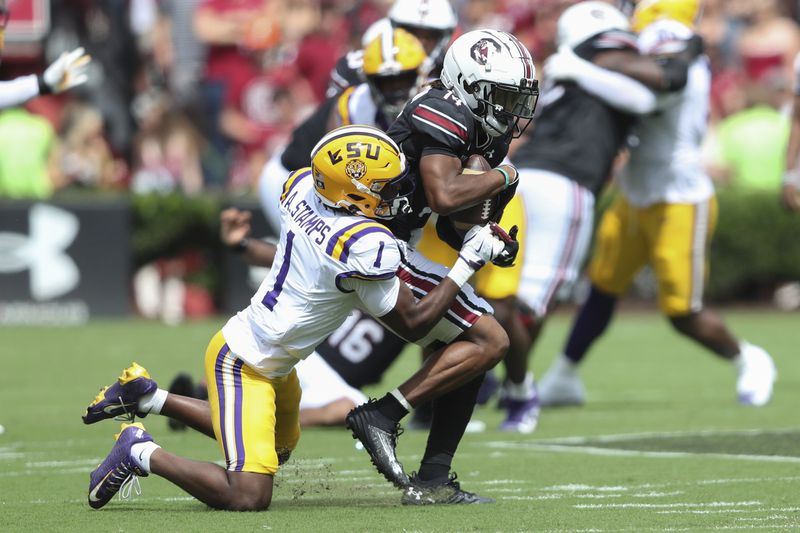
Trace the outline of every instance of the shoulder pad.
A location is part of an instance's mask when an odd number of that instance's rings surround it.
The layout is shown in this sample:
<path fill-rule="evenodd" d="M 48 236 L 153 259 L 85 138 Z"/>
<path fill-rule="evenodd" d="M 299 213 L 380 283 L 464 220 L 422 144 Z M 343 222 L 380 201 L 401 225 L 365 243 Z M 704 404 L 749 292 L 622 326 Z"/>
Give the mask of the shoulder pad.
<path fill-rule="evenodd" d="M 451 92 L 435 88 L 416 101 L 409 109 L 411 126 L 414 130 L 427 135 L 443 145 L 458 150 L 469 144 L 474 132 L 474 120 L 467 106 Z"/>

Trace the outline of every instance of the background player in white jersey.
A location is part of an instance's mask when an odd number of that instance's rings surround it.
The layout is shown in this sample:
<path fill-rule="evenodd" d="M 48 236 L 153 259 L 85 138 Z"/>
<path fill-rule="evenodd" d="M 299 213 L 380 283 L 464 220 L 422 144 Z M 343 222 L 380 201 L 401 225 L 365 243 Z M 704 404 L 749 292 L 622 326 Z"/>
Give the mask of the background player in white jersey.
<path fill-rule="evenodd" d="M 799 53 L 794 62 L 795 81 L 794 79 L 794 96 L 792 110 L 792 122 L 786 157 L 786 173 L 784 177 L 782 191 L 782 200 L 787 209 L 794 212 L 800 211 L 800 55 Z"/>
<path fill-rule="evenodd" d="M 64 52 L 46 69 L 42 75 L 32 75 L 22 76 L 13 80 L 0 82 L 0 109 L 16 106 L 40 95 L 62 92 L 80 85 L 86 82 L 88 78 L 87 70 L 91 57 L 85 54 L 83 48 L 78 48 L 68 53 Z M 10 16 L 6 0 L 0 0 L 0 54 L 3 48 L 5 32 Z"/>
<path fill-rule="evenodd" d="M 37 96 L 53 93 L 60 93 L 85 83 L 89 79 L 86 71 L 91 60 L 90 56 L 84 54 L 84 48 L 78 48 L 68 53 L 62 53 L 45 71 L 42 75 L 32 75 L 22 76 L 10 81 L 0 81 L 0 110 L 20 105 Z M 5 40 L 5 33 L 10 17 L 10 13 L 6 0 L 0 0 L 0 61 Z M 4 426 L 0 425 L 0 436 L 5 432 Z"/>
<path fill-rule="evenodd" d="M 468 233 L 459 259 L 440 284 L 418 299 L 396 274 L 402 267 L 404 247 L 379 220 L 390 220 L 408 205 L 408 167 L 398 147 L 387 135 L 372 127 L 354 126 L 337 129 L 323 138 L 312 153 L 312 166 L 294 172 L 285 183 L 281 203 L 283 225 L 274 268 L 253 297 L 250 306 L 230 319 L 209 343 L 205 360 L 209 402 L 169 394 L 155 384 L 144 369 L 134 363 L 113 385 L 102 390 L 87 409 L 83 422 L 92 423 L 129 412 L 144 415 L 153 411 L 177 418 L 192 427 L 217 439 L 225 457 L 226 467 L 184 459 L 159 448 L 141 424 L 124 425 L 110 454 L 90 476 L 88 503 L 95 509 L 104 506 L 130 478 L 157 473 L 212 507 L 231 510 L 265 510 L 271 502 L 274 475 L 299 440 L 298 405 L 301 394 L 294 365 L 344 322 L 354 307 L 364 307 L 406 338 L 424 345 L 440 342 L 446 344 L 428 366 L 391 393 L 402 403 L 426 399 L 472 378 L 499 360 L 505 347 L 501 337 L 489 335 L 484 341 L 499 342 L 499 346 L 477 344 L 470 350 L 463 341 L 450 344 L 462 331 L 443 318 L 469 289 L 465 282 L 477 269 L 507 251 L 503 231 L 491 226 L 476 227 Z M 479 498 L 452 485 L 449 494 L 479 502 Z"/>
<path fill-rule="evenodd" d="M 717 314 L 703 306 L 702 296 L 707 269 L 707 250 L 716 220 L 716 204 L 712 183 L 701 167 L 700 147 L 706 128 L 710 74 L 706 58 L 700 57 L 689 68 L 685 89 L 674 93 L 658 95 L 657 112 L 642 118 L 636 127 L 630 149 L 630 159 L 617 180 L 621 193 L 603 217 L 598 230 L 597 246 L 589 267 L 592 288 L 588 299 L 578 314 L 563 354 L 542 380 L 542 388 L 547 384 L 548 396 L 542 395 L 543 404 L 581 404 L 586 394 L 575 369 L 592 344 L 608 327 L 618 297 L 624 293 L 636 273 L 648 262 L 653 267 L 658 283 L 659 306 L 674 328 L 735 365 L 738 371 L 736 389 L 739 402 L 746 405 L 763 405 L 769 401 L 776 374 L 772 359 L 763 349 L 734 338 Z M 666 58 L 682 50 L 694 35 L 691 29 L 698 10 L 696 0 L 653 0 L 638 4 L 633 16 L 633 28 L 639 32 L 639 47 L 643 53 Z M 626 65 L 619 65 L 624 73 Z"/>

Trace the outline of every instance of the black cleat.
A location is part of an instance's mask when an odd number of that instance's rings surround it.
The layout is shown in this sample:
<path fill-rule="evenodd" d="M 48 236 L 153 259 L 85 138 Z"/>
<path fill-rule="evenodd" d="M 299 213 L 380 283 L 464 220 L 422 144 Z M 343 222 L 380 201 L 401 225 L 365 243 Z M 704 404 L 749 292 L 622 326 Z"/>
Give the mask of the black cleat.
<path fill-rule="evenodd" d="M 370 399 L 367 403 L 361 404 L 349 412 L 346 418 L 346 427 L 351 430 L 354 439 L 360 440 L 370 457 L 371 461 L 376 468 L 389 482 L 402 489 L 409 485 L 409 479 L 396 455 L 396 448 L 397 438 L 402 432 L 399 423 L 395 422 L 378 411 L 375 399 Z"/>
<path fill-rule="evenodd" d="M 414 473 L 410 479 L 410 484 L 405 489 L 401 501 L 403 505 L 440 505 L 463 504 L 480 504 L 495 503 L 493 499 L 480 496 L 474 493 L 468 492 L 461 489 L 456 474 L 452 473 L 446 482 L 436 482 L 430 483 L 419 480 Z"/>
<path fill-rule="evenodd" d="M 195 388 L 192 377 L 188 374 L 184 373 L 179 373 L 174 379 L 170 385 L 168 391 L 171 394 L 189 397 L 195 397 Z M 186 424 L 178 420 L 172 418 L 168 418 L 168 427 L 175 431 L 182 431 L 186 429 Z"/>

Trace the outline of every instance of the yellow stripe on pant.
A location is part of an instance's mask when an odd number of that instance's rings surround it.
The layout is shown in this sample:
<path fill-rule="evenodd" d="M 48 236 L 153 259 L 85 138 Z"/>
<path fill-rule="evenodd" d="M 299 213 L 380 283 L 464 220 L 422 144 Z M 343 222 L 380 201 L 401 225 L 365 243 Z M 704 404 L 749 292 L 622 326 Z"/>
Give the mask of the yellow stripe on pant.
<path fill-rule="evenodd" d="M 295 369 L 286 377 L 269 379 L 254 371 L 232 353 L 220 331 L 212 339 L 207 348 L 205 358 L 205 368 L 214 433 L 225 458 L 227 470 L 275 474 L 279 468 L 278 451 L 290 451 L 295 448 L 300 436 L 299 415 L 300 388 Z"/>
<path fill-rule="evenodd" d="M 520 251 L 514 264 L 507 268 L 502 268 L 492 264 L 486 265 L 475 275 L 471 281 L 479 295 L 485 298 L 500 299 L 516 295 L 519 289 L 525 252 L 524 246 L 526 221 L 523 201 L 520 195 L 515 195 L 506 207 L 500 222 L 501 226 L 507 231 L 516 224 L 520 230 L 517 236 L 520 246 Z M 417 246 L 417 250 L 431 260 L 450 268 L 455 262 L 459 253 L 438 238 L 434 224 L 429 223 L 424 227 L 422 238 Z"/>

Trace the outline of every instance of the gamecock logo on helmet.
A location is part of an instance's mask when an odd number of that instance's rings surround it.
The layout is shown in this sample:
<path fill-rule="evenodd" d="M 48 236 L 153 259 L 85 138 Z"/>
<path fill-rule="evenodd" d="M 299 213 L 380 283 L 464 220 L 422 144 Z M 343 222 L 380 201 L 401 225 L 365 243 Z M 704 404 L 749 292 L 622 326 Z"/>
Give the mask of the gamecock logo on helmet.
<path fill-rule="evenodd" d="M 352 159 L 346 164 L 345 171 L 346 175 L 352 179 L 359 180 L 365 175 L 367 169 L 366 165 L 362 160 L 358 159 Z"/>
<path fill-rule="evenodd" d="M 488 62 L 492 54 L 497 53 L 501 51 L 501 46 L 494 39 L 488 38 L 483 38 L 476 42 L 471 48 L 471 55 L 474 60 L 481 65 L 486 65 Z"/>

